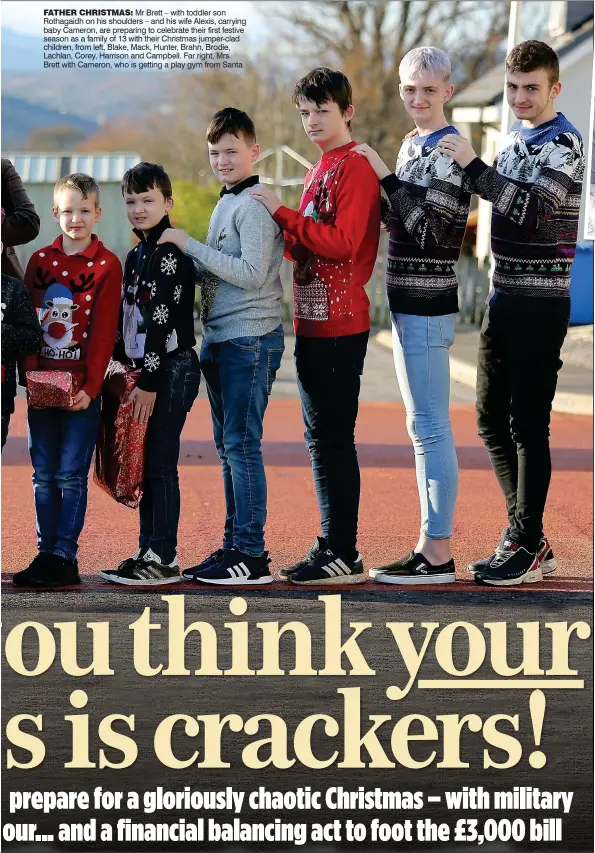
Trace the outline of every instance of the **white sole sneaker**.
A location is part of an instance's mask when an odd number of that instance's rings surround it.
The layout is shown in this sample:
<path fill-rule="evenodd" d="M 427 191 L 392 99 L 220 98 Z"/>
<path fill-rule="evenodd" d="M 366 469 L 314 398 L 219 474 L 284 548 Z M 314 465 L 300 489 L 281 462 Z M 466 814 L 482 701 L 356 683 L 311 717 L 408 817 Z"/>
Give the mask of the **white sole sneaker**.
<path fill-rule="evenodd" d="M 258 578 L 238 578 L 234 579 L 230 578 L 226 579 L 208 579 L 194 576 L 193 581 L 200 582 L 209 585 L 238 586 L 253 585 L 260 585 L 274 583 L 274 579 L 271 575 Z"/>
<path fill-rule="evenodd" d="M 428 585 L 453 583 L 457 580 L 454 572 L 432 575 L 421 575 L 401 576 L 393 575 L 389 573 L 377 571 L 373 577 L 376 583 L 385 583 L 399 585 Z"/>
<path fill-rule="evenodd" d="M 127 578 L 119 577 L 100 572 L 99 576 L 108 581 L 117 585 L 138 586 L 162 586 L 180 582 L 182 581 L 182 577 L 180 575 L 169 578 L 160 578 L 138 579 Z"/>
<path fill-rule="evenodd" d="M 375 579 L 378 574 L 383 572 L 381 568 L 373 568 L 368 570 L 368 575 L 370 579 Z"/>
<path fill-rule="evenodd" d="M 323 579 L 319 579 L 302 581 L 295 581 L 288 577 L 288 579 L 292 584 L 301 586 L 310 585 L 316 586 L 339 585 L 350 585 L 362 583 L 365 583 L 367 579 L 365 573 L 359 573 L 355 574 L 343 574 L 338 576 L 328 577 Z"/>
<path fill-rule="evenodd" d="M 542 575 L 547 575 L 551 574 L 555 572 L 557 568 L 557 562 L 554 557 L 549 560 L 542 561 L 540 565 Z M 475 564 L 469 564 L 467 568 L 470 574 L 474 576 L 477 572 Z M 528 580 L 523 582 L 536 582 L 537 580 Z"/>
<path fill-rule="evenodd" d="M 523 575 L 517 578 L 497 579 L 485 579 L 482 575 L 481 580 L 481 585 L 508 586 L 521 585 L 524 583 L 534 583 L 542 581 L 543 577 L 541 565 L 537 564 L 537 566 L 533 567 Z"/>

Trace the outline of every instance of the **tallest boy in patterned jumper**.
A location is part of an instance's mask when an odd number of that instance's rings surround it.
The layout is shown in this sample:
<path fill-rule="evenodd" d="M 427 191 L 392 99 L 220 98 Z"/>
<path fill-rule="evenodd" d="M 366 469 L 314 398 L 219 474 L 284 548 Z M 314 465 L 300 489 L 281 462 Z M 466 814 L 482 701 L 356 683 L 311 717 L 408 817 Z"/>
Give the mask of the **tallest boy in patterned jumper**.
<path fill-rule="evenodd" d="M 369 572 L 378 582 L 403 584 L 454 583 L 455 569 L 451 548 L 453 519 L 458 487 L 458 465 L 449 414 L 449 349 L 454 340 L 458 300 L 458 285 L 454 267 L 459 255 L 470 204 L 470 183 L 459 166 L 441 152 L 437 144 L 445 135 L 457 132 L 445 119 L 444 108 L 454 92 L 450 81 L 451 65 L 447 53 L 432 46 L 412 49 L 399 65 L 400 91 L 406 110 L 416 124 L 417 134 L 402 143 L 394 175 L 367 144 L 355 149 L 368 159 L 390 200 L 390 236 L 387 269 L 387 293 L 391 311 L 393 351 L 398 382 L 405 405 L 408 431 L 413 443 L 421 513 L 420 533 L 417 545 L 406 556 Z"/>
<path fill-rule="evenodd" d="M 466 170 L 478 195 L 492 202 L 492 248 L 495 260 L 493 287 L 481 331 L 477 383 L 477 410 L 479 430 L 506 501 L 508 523 L 494 555 L 469 566 L 477 581 L 493 585 L 512 585 L 537 580 L 556 566 L 543 530 L 543 516 L 551 474 L 549 439 L 550 413 L 560 366 L 560 354 L 570 315 L 569 287 L 571 266 L 575 253 L 584 166 L 583 148 L 580 134 L 561 113 L 556 113 L 555 100 L 561 89 L 557 54 L 544 42 L 528 41 L 517 45 L 506 59 L 506 93 L 517 120 L 491 168 L 478 158 L 467 139 L 450 135 L 441 139 L 440 147 Z"/>
<path fill-rule="evenodd" d="M 369 165 L 353 152 L 350 125 L 354 113 L 351 86 L 343 73 L 325 68 L 317 68 L 297 83 L 293 96 L 307 134 L 321 152 L 320 160 L 307 174 L 299 212 L 283 206 L 279 198 L 264 186 L 251 191 L 264 205 L 286 234 L 286 253 L 294 262 L 294 287 L 295 365 L 321 518 L 322 533 L 305 559 L 280 574 L 298 584 L 329 584 L 356 583 L 364 580 L 362 560 L 356 548 L 360 477 L 354 438 L 360 383 L 370 330 L 369 301 L 364 288 L 372 274 L 378 250 L 380 218 L 379 185 Z"/>

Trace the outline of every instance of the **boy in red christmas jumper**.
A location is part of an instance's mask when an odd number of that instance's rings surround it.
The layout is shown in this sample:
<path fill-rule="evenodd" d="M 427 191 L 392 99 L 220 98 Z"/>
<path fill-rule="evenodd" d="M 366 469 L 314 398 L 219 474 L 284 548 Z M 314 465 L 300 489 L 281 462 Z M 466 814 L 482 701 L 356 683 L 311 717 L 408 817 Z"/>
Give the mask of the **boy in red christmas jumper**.
<path fill-rule="evenodd" d="M 350 123 L 354 113 L 351 86 L 343 73 L 326 68 L 316 68 L 296 84 L 293 100 L 300 112 L 305 133 L 320 150 L 321 160 L 307 173 L 299 212 L 288 208 L 265 185 L 252 189 L 251 194 L 262 202 L 286 234 L 286 256 L 294 261 L 294 312 L 296 372 L 321 518 L 321 534 L 308 554 L 295 565 L 282 570 L 280 576 L 297 584 L 334 584 L 364 582 L 363 563 L 356 546 L 360 487 L 360 476 L 354 437 L 361 378 L 370 330 L 369 301 L 364 289 L 372 274 L 378 251 L 380 220 L 380 195 L 377 179 L 370 166 L 352 151 L 357 143 L 351 140 Z"/>
<path fill-rule="evenodd" d="M 24 370 L 63 371 L 71 374 L 74 391 L 73 403 L 69 409 L 28 407 L 29 447 L 32 461 L 38 552 L 31 564 L 12 578 L 16 585 L 43 588 L 80 584 L 77 559 L 78 541 L 85 519 L 88 474 L 99 425 L 101 384 L 114 346 L 118 319 L 123 268 L 115 254 L 107 250 L 92 231 L 101 214 L 98 185 L 92 177 L 82 174 L 72 174 L 61 179 L 55 186 L 53 215 L 62 232 L 52 244 L 35 252 L 27 265 L 25 284 L 31 293 L 39 318 L 43 339 L 40 351 L 23 362 Z"/>

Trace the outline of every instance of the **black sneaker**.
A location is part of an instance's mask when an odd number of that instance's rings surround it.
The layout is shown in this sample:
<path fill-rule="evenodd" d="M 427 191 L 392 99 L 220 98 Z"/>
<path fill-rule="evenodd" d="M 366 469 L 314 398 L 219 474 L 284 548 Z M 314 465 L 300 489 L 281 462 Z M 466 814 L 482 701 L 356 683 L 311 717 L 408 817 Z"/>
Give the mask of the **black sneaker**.
<path fill-rule="evenodd" d="M 537 582 L 543 579 L 542 571 L 538 553 L 530 551 L 512 541 L 510 549 L 493 555 L 487 562 L 486 568 L 476 572 L 474 577 L 477 584 L 483 584 L 501 586 L 509 586 Z"/>
<path fill-rule="evenodd" d="M 46 554 L 47 559 L 44 563 L 43 570 L 38 573 L 29 580 L 28 584 L 36 589 L 55 588 L 80 584 L 81 580 L 78 569 L 78 563 L 76 559 L 72 560 L 53 554 Z"/>
<path fill-rule="evenodd" d="M 213 552 L 200 563 L 196 565 L 183 570 L 182 573 L 182 577 L 187 580 L 193 580 L 196 573 L 212 567 L 220 562 L 231 549 L 224 549 L 220 548 Z"/>
<path fill-rule="evenodd" d="M 114 574 L 125 573 L 130 570 L 133 565 L 141 558 L 141 552 L 139 548 L 136 554 L 120 562 L 116 569 L 111 569 L 103 570 L 98 573 L 98 576 L 110 581 Z"/>
<path fill-rule="evenodd" d="M 373 577 L 376 582 L 408 585 L 439 584 L 454 583 L 456 579 L 454 559 L 443 564 L 437 565 L 432 565 L 423 554 L 411 550 L 405 557 L 389 565 L 376 570 Z"/>
<path fill-rule="evenodd" d="M 500 540 L 495 550 L 495 555 L 506 553 L 511 550 L 513 542 L 510 538 L 510 526 L 506 526 L 503 530 Z M 478 572 L 486 571 L 489 567 L 489 563 L 493 559 L 494 555 L 488 557 L 468 564 L 468 570 L 473 576 Z"/>
<path fill-rule="evenodd" d="M 24 569 L 14 574 L 12 580 L 12 584 L 19 586 L 29 586 L 32 580 L 39 577 L 44 572 L 44 568 L 48 561 L 53 555 L 43 552 L 39 552 L 33 559 L 31 563 Z"/>
<path fill-rule="evenodd" d="M 295 572 L 303 568 L 317 556 L 322 551 L 327 550 L 327 542 L 323 537 L 317 536 L 315 542 L 305 557 L 293 565 L 280 570 L 280 578 L 287 581 Z"/>
<path fill-rule="evenodd" d="M 355 560 L 349 560 L 330 549 L 321 551 L 302 567 L 288 577 L 291 583 L 301 585 L 339 585 L 361 583 L 365 582 L 367 578 L 364 574 L 362 557 L 359 553 Z"/>
<path fill-rule="evenodd" d="M 122 562 L 117 570 L 107 570 L 99 573 L 101 577 L 113 583 L 130 586 L 162 586 L 182 581 L 176 558 L 169 564 L 162 564 L 160 557 L 150 549 L 141 558 L 135 559 L 124 569 L 124 564 L 129 561 Z"/>
<path fill-rule="evenodd" d="M 262 556 L 255 557 L 245 554 L 235 548 L 225 551 L 222 559 L 211 567 L 194 573 L 193 580 L 201 583 L 231 586 L 257 585 L 268 584 L 274 581 L 269 570 L 270 559 L 266 550 Z"/>

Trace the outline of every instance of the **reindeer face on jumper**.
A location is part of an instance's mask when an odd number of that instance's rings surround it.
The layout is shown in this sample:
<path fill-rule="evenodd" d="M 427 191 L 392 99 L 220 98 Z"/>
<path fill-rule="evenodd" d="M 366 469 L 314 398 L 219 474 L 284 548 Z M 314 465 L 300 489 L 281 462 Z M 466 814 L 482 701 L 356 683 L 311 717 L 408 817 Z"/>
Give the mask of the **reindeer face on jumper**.
<path fill-rule="evenodd" d="M 40 318 L 40 324 L 43 334 L 44 341 L 48 346 L 59 350 L 77 345 L 73 338 L 74 329 L 78 324 L 73 321 L 74 314 L 80 307 L 73 302 L 72 294 L 66 286 L 58 284 L 52 284 L 47 290 L 43 300 Z"/>

